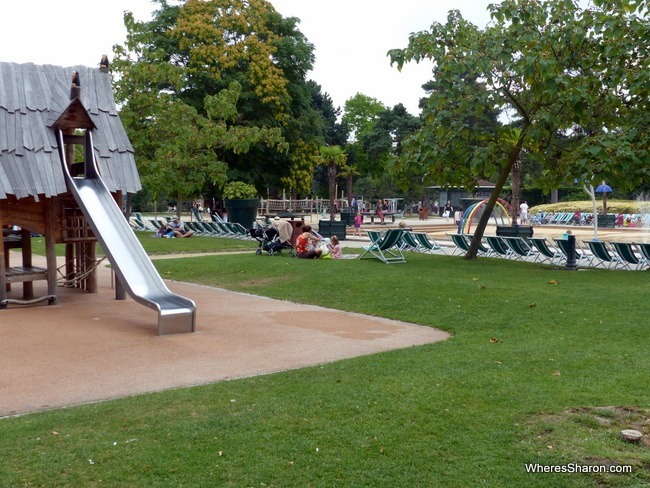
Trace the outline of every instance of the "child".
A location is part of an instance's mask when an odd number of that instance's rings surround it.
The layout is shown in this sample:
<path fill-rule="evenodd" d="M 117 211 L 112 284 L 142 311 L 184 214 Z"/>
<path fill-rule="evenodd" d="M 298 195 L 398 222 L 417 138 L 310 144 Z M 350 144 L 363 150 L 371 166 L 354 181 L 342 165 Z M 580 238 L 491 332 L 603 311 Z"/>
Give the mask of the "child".
<path fill-rule="evenodd" d="M 341 259 L 342 257 L 342 250 L 337 237 L 335 235 L 331 236 L 330 241 L 327 245 L 328 249 L 330 250 L 331 258 L 334 259 Z"/>
<path fill-rule="evenodd" d="M 357 236 L 361 237 L 361 227 L 363 218 L 360 212 L 357 212 L 355 216 L 354 227 L 355 227 L 355 231 L 354 235 Z"/>

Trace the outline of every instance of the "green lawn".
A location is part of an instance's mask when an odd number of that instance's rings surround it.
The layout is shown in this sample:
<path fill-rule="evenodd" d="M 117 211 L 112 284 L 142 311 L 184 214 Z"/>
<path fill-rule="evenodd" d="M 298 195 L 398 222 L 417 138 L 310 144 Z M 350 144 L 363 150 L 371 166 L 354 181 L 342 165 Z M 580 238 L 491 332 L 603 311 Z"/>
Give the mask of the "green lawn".
<path fill-rule="evenodd" d="M 572 487 L 649 486 L 650 456 L 647 445 L 632 445 L 619 440 L 619 430 L 632 427 L 648 433 L 650 356 L 645 351 L 648 334 L 648 272 L 619 272 L 593 269 L 574 272 L 536 265 L 493 259 L 468 262 L 458 257 L 407 255 L 407 264 L 388 266 L 372 260 L 302 261 L 283 256 L 260 256 L 250 253 L 156 261 L 163 276 L 263 295 L 393 318 L 448 330 L 454 337 L 441 343 L 378 354 L 300 370 L 142 396 L 0 420 L 0 486 L 52 486 L 419 487 Z M 585 469 L 584 465 L 632 464 L 632 474 L 527 474 L 524 464 L 565 465 L 567 469 Z"/>
<path fill-rule="evenodd" d="M 214 252 L 247 250 L 257 248 L 259 243 L 253 240 L 248 240 L 195 236 L 188 238 L 152 238 L 154 232 L 135 232 L 135 234 L 147 253 L 153 256 L 157 254 L 167 254 L 195 252 Z M 45 241 L 44 237 L 34 237 L 32 240 L 32 249 L 35 254 L 45 255 Z M 65 244 L 56 244 L 56 254 L 59 256 L 65 256 Z M 98 245 L 98 254 L 103 254 L 102 248 Z"/>

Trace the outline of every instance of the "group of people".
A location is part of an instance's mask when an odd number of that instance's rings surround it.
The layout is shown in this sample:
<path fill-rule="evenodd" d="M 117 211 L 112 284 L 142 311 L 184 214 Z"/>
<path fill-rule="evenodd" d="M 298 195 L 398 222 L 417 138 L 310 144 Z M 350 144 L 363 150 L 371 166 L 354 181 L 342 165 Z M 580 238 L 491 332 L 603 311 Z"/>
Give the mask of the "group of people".
<path fill-rule="evenodd" d="M 295 243 L 296 257 L 303 259 L 314 259 L 323 257 L 324 249 L 322 245 L 323 238 L 312 230 L 311 226 L 307 225 L 303 225 L 301 229 L 302 233 L 297 236 Z M 342 249 L 337 237 L 332 235 L 328 243 L 325 244 L 325 248 L 332 259 L 342 259 Z"/>
<path fill-rule="evenodd" d="M 454 209 L 452 202 L 448 200 L 443 209 L 442 215 L 448 223 L 452 217 L 454 222 L 457 226 L 457 231 L 459 234 L 462 233 L 463 216 L 464 209 L 460 206 Z M 437 206 L 437 200 L 436 203 Z"/>
<path fill-rule="evenodd" d="M 158 237 L 175 238 L 184 238 L 189 237 L 193 235 L 193 231 L 186 229 L 180 217 L 176 216 L 165 225 L 158 229 L 157 234 Z"/>

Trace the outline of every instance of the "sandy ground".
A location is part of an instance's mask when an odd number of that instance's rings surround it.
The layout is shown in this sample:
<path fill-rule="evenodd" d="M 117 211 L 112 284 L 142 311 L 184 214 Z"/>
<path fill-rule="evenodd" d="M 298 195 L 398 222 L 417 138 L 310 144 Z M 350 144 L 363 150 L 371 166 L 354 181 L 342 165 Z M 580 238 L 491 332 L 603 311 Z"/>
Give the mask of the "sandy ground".
<path fill-rule="evenodd" d="M 169 289 L 195 301 L 197 305 L 196 333 L 157 337 L 157 317 L 155 312 L 129 299 L 122 301 L 115 301 L 109 270 L 102 269 L 99 280 L 100 288 L 96 295 L 77 290 L 60 288 L 56 305 L 40 305 L 22 308 L 13 304 L 0 312 L 0 417 L 116 398 L 137 394 L 305 367 L 353 357 L 444 340 L 448 334 L 431 328 L 312 306 L 308 306 L 185 283 L 168 282 Z M 35 282 L 35 292 L 45 294 L 44 283 Z M 14 285 L 11 296 L 20 296 L 21 287 Z"/>

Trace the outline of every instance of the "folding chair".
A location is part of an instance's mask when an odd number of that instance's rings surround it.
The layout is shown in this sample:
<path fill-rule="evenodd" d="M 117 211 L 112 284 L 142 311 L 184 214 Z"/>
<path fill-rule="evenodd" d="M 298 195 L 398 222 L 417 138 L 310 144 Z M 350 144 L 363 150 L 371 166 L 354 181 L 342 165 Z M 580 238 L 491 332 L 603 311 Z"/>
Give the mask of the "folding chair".
<path fill-rule="evenodd" d="M 430 239 L 426 233 L 416 233 L 412 233 L 420 247 L 424 252 L 432 253 L 434 251 L 440 251 L 444 254 L 446 254 L 446 250 L 435 241 Z"/>
<path fill-rule="evenodd" d="M 366 230 L 366 234 L 369 238 L 371 243 L 374 243 L 380 240 L 383 234 L 382 232 L 378 231 Z"/>
<path fill-rule="evenodd" d="M 146 223 L 140 212 L 134 212 L 133 217 L 134 221 L 136 224 L 141 230 L 154 231 L 156 230 L 156 228 Z"/>
<path fill-rule="evenodd" d="M 452 252 L 452 256 L 455 254 L 456 250 L 460 250 L 462 252 L 468 252 L 470 248 L 471 242 L 473 238 L 473 234 L 461 234 L 447 233 L 456 247 Z M 483 243 L 479 241 L 478 254 L 488 256 L 491 254 L 491 250 L 486 247 Z"/>
<path fill-rule="evenodd" d="M 559 260 L 564 256 L 562 252 L 550 246 L 546 238 L 536 238 L 532 237 L 528 239 L 529 241 L 538 252 L 535 256 L 534 262 L 542 262 L 540 263 L 548 262 L 551 264 L 555 264 L 554 261 Z"/>
<path fill-rule="evenodd" d="M 359 259 L 370 258 L 375 258 L 387 264 L 400 263 L 405 263 L 406 261 L 401 249 L 397 246 L 402 237 L 404 231 L 401 229 L 390 229 L 376 242 L 372 243 L 365 248 L 364 252 L 360 255 Z"/>
<path fill-rule="evenodd" d="M 508 258 L 512 257 L 513 252 L 507 245 L 503 239 L 499 236 L 484 236 L 493 256 Z"/>
<path fill-rule="evenodd" d="M 624 268 L 629 269 L 629 264 L 623 260 L 609 247 L 607 242 L 601 241 L 583 241 L 583 243 L 587 245 L 593 255 L 589 265 L 593 264 L 594 260 L 598 260 L 598 264 L 601 264 L 608 269 L 616 268 L 620 265 Z"/>
<path fill-rule="evenodd" d="M 465 252 L 469 251 L 469 243 L 465 235 L 461 234 L 447 233 L 447 234 L 451 239 L 455 246 L 455 248 L 452 252 L 452 256 L 458 250 Z"/>
<path fill-rule="evenodd" d="M 400 249 L 406 251 L 421 252 L 422 250 L 420 245 L 417 241 L 414 235 L 408 231 L 403 232 L 401 240 L 399 244 Z"/>
<path fill-rule="evenodd" d="M 554 238 L 553 240 L 557 243 L 558 247 L 562 254 L 565 259 L 568 259 L 569 247 L 568 243 L 568 239 Z M 575 252 L 575 256 L 576 262 L 587 260 L 586 265 L 589 266 L 591 262 L 591 258 L 581 249 L 580 249 L 576 239 Z"/>
<path fill-rule="evenodd" d="M 534 249 L 521 237 L 514 236 L 510 237 L 506 236 L 502 236 L 501 238 L 511 250 L 511 256 L 518 260 L 524 260 L 529 257 L 533 257 L 539 252 Z"/>
<path fill-rule="evenodd" d="M 204 220 L 201 215 L 199 211 L 196 207 L 192 206 L 193 207 L 190 207 L 191 212 L 197 222 L 203 222 Z"/>
<path fill-rule="evenodd" d="M 650 265 L 650 243 L 634 243 L 638 248 L 641 253 L 641 255 L 646 264 Z"/>
<path fill-rule="evenodd" d="M 633 243 L 617 242 L 612 242 L 613 245 L 619 257 L 623 260 L 629 265 L 634 266 L 636 270 L 639 270 L 646 266 L 650 265 L 649 261 L 645 259 L 643 255 L 638 256 L 634 249 L 635 245 Z"/>

